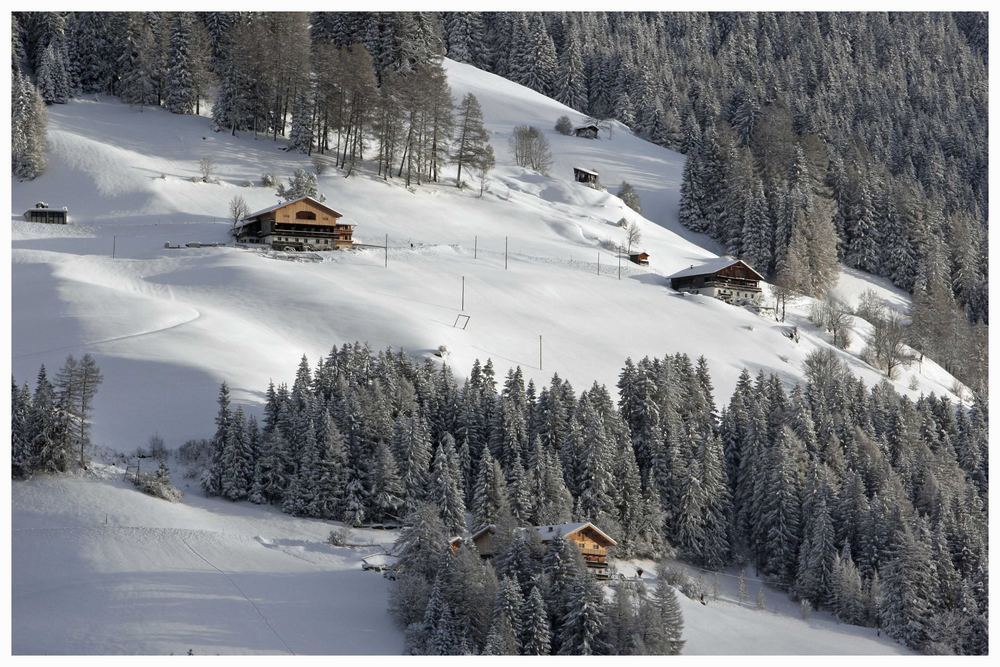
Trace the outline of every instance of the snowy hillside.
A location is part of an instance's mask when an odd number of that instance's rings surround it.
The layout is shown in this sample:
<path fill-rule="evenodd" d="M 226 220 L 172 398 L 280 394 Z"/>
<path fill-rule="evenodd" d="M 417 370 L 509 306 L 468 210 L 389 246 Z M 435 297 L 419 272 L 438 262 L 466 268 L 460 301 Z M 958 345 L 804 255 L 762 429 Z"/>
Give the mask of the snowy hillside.
<path fill-rule="evenodd" d="M 361 570 L 361 558 L 379 552 L 396 537 L 394 531 L 352 530 L 351 542 L 362 546 L 336 547 L 325 544 L 331 522 L 293 518 L 275 509 L 202 497 L 192 481 L 182 502 L 173 504 L 143 495 L 121 480 L 121 469 L 97 464 L 88 476 L 48 478 L 13 483 L 12 646 L 14 654 L 187 654 L 353 654 L 400 654 L 404 638 L 386 611 L 387 580 L 377 573 Z M 721 597 L 705 606 L 679 595 L 685 621 L 686 654 L 863 654 L 904 653 L 905 649 L 869 629 L 839 624 L 823 612 L 802 621 L 794 604 L 769 589 L 766 610 L 738 605 L 733 577 L 722 576 Z M 750 593 L 755 596 L 758 583 L 750 581 Z M 622 564 L 621 572 L 631 574 L 630 565 Z"/>
<path fill-rule="evenodd" d="M 319 179 L 328 203 L 357 225 L 356 240 L 380 246 L 389 236 L 388 269 L 381 248 L 327 254 L 318 262 L 290 262 L 235 247 L 167 250 L 164 242 L 228 241 L 227 202 L 241 193 L 253 209 L 275 203 L 274 189 L 258 185 L 265 171 L 285 178 L 297 167 L 312 168 L 306 156 L 282 151 L 282 142 L 210 132 L 208 119 L 133 108 L 108 98 L 81 100 L 49 108 L 49 171 L 33 182 L 13 184 L 13 371 L 20 382 L 32 378 L 40 363 L 56 368 L 67 354 L 93 353 L 105 374 L 95 410 L 94 441 L 120 449 L 133 448 L 157 430 L 171 447 L 209 430 L 218 382 L 229 380 L 236 401 L 256 405 L 269 378 L 286 380 L 303 352 L 312 360 L 345 341 L 366 340 L 374 347 L 401 347 L 419 356 L 447 344 L 456 373 L 465 373 L 475 358 L 493 358 L 499 373 L 520 364 L 529 378 L 544 382 L 556 372 L 581 388 L 595 380 L 612 386 L 625 358 L 680 352 L 707 356 L 719 397 L 726 400 L 742 367 L 772 371 L 791 381 L 801 377 L 802 359 L 828 339 L 805 322 L 805 303 L 790 318 L 800 326 L 801 342 L 791 342 L 774 321 L 709 299 L 679 295 L 668 288 L 663 276 L 712 256 L 713 242 L 678 227 L 676 214 L 683 157 L 631 136 L 621 125 L 597 141 L 559 135 L 551 129 L 558 115 L 582 116 L 530 90 L 462 64 L 445 61 L 455 98 L 472 91 L 481 101 L 499 164 L 485 196 L 444 183 L 407 190 L 399 182 L 384 182 L 365 169 L 348 179 L 330 168 Z M 506 141 L 514 124 L 528 123 L 546 130 L 556 162 L 548 178 L 513 167 Z M 639 219 L 651 266 L 624 265 L 620 281 L 613 246 L 624 238 L 617 221 L 624 216 Z M 573 165 L 595 169 L 612 193 L 624 178 L 637 187 L 648 219 L 638 218 L 614 196 L 572 182 Z M 895 388 L 914 397 L 921 392 L 948 393 L 954 381 L 931 361 L 902 372 Z M 61 227 L 20 222 L 20 214 L 37 201 L 69 207 L 72 225 Z M 855 348 L 841 356 L 871 385 L 882 375 L 856 358 L 864 340 L 856 336 Z M 214 159 L 219 184 L 191 182 L 206 155 Z M 851 302 L 870 281 L 856 273 L 841 290 Z M 465 312 L 472 318 L 466 330 L 452 327 L 461 306 L 461 276 L 465 277 Z M 896 308 L 906 308 L 905 294 L 875 286 Z M 538 335 L 543 336 L 544 368 L 538 368 Z M 504 269 L 505 238 L 509 249 L 508 270 Z M 915 375 L 917 391 L 906 390 Z"/>

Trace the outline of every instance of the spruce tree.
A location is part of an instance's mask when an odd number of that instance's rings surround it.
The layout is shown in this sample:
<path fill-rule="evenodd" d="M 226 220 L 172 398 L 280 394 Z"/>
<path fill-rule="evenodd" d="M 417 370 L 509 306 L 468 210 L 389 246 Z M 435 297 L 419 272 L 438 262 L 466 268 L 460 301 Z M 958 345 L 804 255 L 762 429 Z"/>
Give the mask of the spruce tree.
<path fill-rule="evenodd" d="M 551 650 L 551 632 L 548 617 L 543 598 L 537 586 L 533 586 L 525 604 L 522 633 L 521 654 L 526 655 L 549 655 Z"/>
<path fill-rule="evenodd" d="M 192 35 L 191 14 L 179 11 L 174 17 L 171 23 L 165 106 L 171 112 L 181 114 L 191 114 L 196 105 L 197 97 L 193 71 L 195 66 L 192 62 L 191 43 Z"/>

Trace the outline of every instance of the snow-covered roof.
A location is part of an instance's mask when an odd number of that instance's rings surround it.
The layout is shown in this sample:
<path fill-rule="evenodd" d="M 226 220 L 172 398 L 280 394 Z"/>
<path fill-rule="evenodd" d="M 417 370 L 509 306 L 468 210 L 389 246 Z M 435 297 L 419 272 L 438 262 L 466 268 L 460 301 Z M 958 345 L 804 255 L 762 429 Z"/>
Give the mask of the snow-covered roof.
<path fill-rule="evenodd" d="M 599 176 L 598 172 L 578 167 L 574 167 L 574 170 L 595 176 Z"/>
<path fill-rule="evenodd" d="M 575 131 L 576 130 L 588 129 L 599 130 L 599 127 L 595 124 L 587 124 L 575 127 Z"/>
<path fill-rule="evenodd" d="M 558 524 L 536 526 L 534 527 L 539 536 L 544 542 L 553 539 L 558 536 L 565 537 L 580 531 L 585 528 L 589 527 L 606 539 L 611 546 L 617 545 L 616 541 L 598 528 L 592 522 L 587 521 L 583 522 L 577 522 Z"/>
<path fill-rule="evenodd" d="M 741 260 L 723 256 L 698 265 L 692 265 L 688 268 L 682 270 L 668 276 L 668 279 L 680 278 L 687 277 L 712 274 L 739 263 L 745 266 L 761 280 L 765 280 L 765 278 L 745 262 Z"/>
<path fill-rule="evenodd" d="M 310 196 L 305 196 L 297 199 L 279 203 L 272 206 L 247 215 L 245 219 L 250 219 L 302 201 L 307 200 L 314 205 L 324 209 L 331 213 L 337 217 L 342 217 L 342 214 Z"/>

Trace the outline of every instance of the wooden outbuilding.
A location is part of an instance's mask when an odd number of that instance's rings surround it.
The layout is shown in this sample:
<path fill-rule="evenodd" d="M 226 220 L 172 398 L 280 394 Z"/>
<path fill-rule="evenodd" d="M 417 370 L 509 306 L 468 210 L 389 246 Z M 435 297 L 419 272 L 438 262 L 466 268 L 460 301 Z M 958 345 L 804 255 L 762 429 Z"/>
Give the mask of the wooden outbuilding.
<path fill-rule="evenodd" d="M 598 172 L 578 167 L 574 167 L 574 180 L 577 182 L 595 185 L 599 184 L 599 176 Z"/>
<path fill-rule="evenodd" d="M 450 540 L 450 547 L 453 554 L 457 552 L 461 545 L 466 540 L 471 540 L 481 558 L 485 560 L 493 557 L 495 550 L 495 542 L 494 537 L 498 528 L 492 524 L 481 528 L 468 537 L 455 537 Z"/>
<path fill-rule="evenodd" d="M 763 276 L 742 260 L 726 257 L 722 257 L 711 261 L 679 271 L 668 277 L 672 288 L 681 292 L 710 296 L 732 304 L 743 304 L 748 303 L 758 305 L 762 302 L 762 290 L 759 283 L 765 280 Z"/>
<path fill-rule="evenodd" d="M 599 133 L 599 127 L 594 124 L 588 124 L 574 128 L 574 135 L 577 137 L 592 139 L 597 138 Z"/>
<path fill-rule="evenodd" d="M 23 216 L 25 221 L 52 224 L 68 224 L 68 211 L 65 207 L 60 209 L 51 208 L 43 202 L 38 202 L 34 207 L 26 211 Z"/>
<path fill-rule="evenodd" d="M 637 253 L 633 253 L 629 255 L 629 259 L 634 263 L 644 266 L 649 265 L 649 259 L 650 255 L 645 252 L 641 252 Z"/>
<path fill-rule="evenodd" d="M 318 251 L 351 248 L 353 244 L 353 233 L 354 225 L 340 222 L 342 214 L 313 198 L 306 196 L 258 211 L 247 216 L 235 230 L 236 242 L 257 245 L 266 245 L 279 250 L 303 250 Z"/>

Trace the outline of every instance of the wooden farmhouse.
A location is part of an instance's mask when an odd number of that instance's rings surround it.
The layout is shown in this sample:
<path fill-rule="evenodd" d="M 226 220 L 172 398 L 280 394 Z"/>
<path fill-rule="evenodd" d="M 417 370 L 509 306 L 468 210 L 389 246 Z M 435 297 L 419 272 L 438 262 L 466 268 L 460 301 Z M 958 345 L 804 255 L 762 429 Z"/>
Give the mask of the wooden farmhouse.
<path fill-rule="evenodd" d="M 24 213 L 24 220 L 31 222 L 35 222 L 53 224 L 67 224 L 68 220 L 68 210 L 65 208 L 57 209 L 51 208 L 43 202 L 38 202 L 35 206 Z"/>
<path fill-rule="evenodd" d="M 641 252 L 637 253 L 633 253 L 629 255 L 629 259 L 634 263 L 640 265 L 649 265 L 649 259 L 650 255 L 645 252 Z"/>
<path fill-rule="evenodd" d="M 729 257 L 722 257 L 697 266 L 693 265 L 668 277 L 672 288 L 677 291 L 710 296 L 732 304 L 760 304 L 762 300 L 762 291 L 759 284 L 765 278 L 743 261 Z"/>
<path fill-rule="evenodd" d="M 574 544 L 580 551 L 590 570 L 597 578 L 608 578 L 608 549 L 617 545 L 617 542 L 590 522 L 577 522 L 562 524 L 537 526 L 517 529 L 524 531 L 534 531 L 542 544 L 546 545 L 559 536 Z M 459 537 L 452 538 L 450 543 L 451 553 L 455 554 L 465 539 L 471 540 L 482 559 L 491 559 L 496 553 L 496 535 L 497 529 L 495 525 L 489 525 L 480 529 L 467 538 Z"/>
<path fill-rule="evenodd" d="M 575 545 L 580 551 L 590 571 L 599 579 L 605 579 L 609 577 L 608 566 L 608 549 L 617 546 L 617 542 L 590 522 L 580 522 L 538 526 L 534 528 L 543 544 L 547 544 L 559 536 Z"/>
<path fill-rule="evenodd" d="M 598 172 L 577 167 L 574 167 L 574 181 L 582 183 L 596 185 L 599 183 L 599 176 Z"/>
<path fill-rule="evenodd" d="M 599 129 L 597 125 L 589 124 L 574 128 L 574 133 L 575 137 L 594 139 L 598 137 Z"/>
<path fill-rule="evenodd" d="M 342 214 L 309 196 L 279 204 L 248 215 L 237 228 L 235 232 L 237 243 L 266 245 L 279 250 L 316 251 L 351 248 L 353 244 L 353 225 L 339 222 Z"/>

